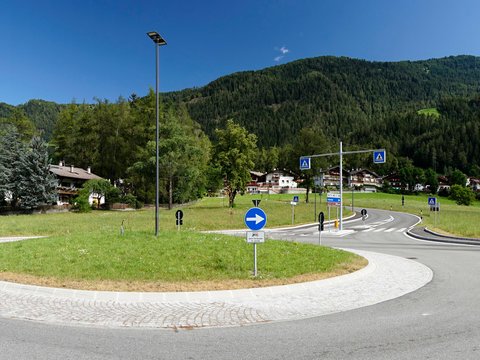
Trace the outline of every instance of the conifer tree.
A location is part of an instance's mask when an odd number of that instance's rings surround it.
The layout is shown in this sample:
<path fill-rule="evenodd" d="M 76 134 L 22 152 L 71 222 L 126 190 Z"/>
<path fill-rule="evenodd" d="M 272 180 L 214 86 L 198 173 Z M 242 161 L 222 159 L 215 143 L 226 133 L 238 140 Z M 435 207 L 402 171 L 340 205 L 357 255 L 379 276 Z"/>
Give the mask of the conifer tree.
<path fill-rule="evenodd" d="M 0 196 L 2 200 L 8 200 L 11 206 L 15 207 L 19 194 L 19 168 L 15 165 L 21 155 L 25 151 L 25 147 L 21 140 L 21 136 L 14 125 L 4 124 L 0 130 Z"/>
<path fill-rule="evenodd" d="M 28 150 L 20 155 L 15 164 L 19 171 L 18 193 L 19 207 L 28 210 L 38 208 L 40 205 L 51 204 L 55 202 L 57 181 L 54 176 L 49 170 L 49 158 L 46 143 L 38 137 L 33 137 Z"/>

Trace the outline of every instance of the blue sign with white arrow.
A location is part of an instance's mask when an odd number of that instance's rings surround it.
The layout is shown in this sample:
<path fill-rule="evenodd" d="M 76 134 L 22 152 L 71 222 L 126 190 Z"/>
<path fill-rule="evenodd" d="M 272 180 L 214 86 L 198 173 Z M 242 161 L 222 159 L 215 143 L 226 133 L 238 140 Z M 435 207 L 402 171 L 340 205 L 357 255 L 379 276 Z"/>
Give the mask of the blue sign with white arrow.
<path fill-rule="evenodd" d="M 246 226 L 251 230 L 256 231 L 260 230 L 266 225 L 267 217 L 267 216 L 264 211 L 260 208 L 251 208 L 246 212 L 244 220 Z"/>
<path fill-rule="evenodd" d="M 310 157 L 300 157 L 300 170 L 309 170 L 311 167 L 311 161 Z"/>
<path fill-rule="evenodd" d="M 385 163 L 386 161 L 386 151 L 382 149 L 383 150 L 377 150 L 373 152 L 373 162 L 376 163 Z"/>

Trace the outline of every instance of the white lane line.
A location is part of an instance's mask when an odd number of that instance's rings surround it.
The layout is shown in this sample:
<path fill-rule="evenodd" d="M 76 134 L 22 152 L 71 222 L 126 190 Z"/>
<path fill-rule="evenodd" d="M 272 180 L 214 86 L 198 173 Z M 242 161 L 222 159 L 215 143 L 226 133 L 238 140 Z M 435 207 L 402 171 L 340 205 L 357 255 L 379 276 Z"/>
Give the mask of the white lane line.
<path fill-rule="evenodd" d="M 394 228 L 388 228 L 390 229 L 386 229 L 385 232 L 392 232 L 398 229 Z"/>
<path fill-rule="evenodd" d="M 378 228 L 380 229 L 376 229 L 372 232 L 380 232 L 385 230 L 385 228 Z"/>
<path fill-rule="evenodd" d="M 396 231 L 398 232 L 405 232 L 407 228 L 401 228 Z"/>

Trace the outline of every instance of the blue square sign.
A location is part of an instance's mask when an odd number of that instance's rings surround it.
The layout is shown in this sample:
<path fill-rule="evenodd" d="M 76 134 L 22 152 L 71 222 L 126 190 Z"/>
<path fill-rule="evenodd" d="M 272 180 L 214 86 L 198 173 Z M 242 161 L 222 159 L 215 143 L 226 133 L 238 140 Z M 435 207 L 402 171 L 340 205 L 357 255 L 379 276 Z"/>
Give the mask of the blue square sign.
<path fill-rule="evenodd" d="M 300 170 L 309 170 L 311 167 L 311 161 L 310 157 L 300 157 Z"/>
<path fill-rule="evenodd" d="M 386 161 L 386 151 L 382 149 L 383 150 L 377 150 L 373 152 L 373 162 L 376 163 L 385 163 Z"/>

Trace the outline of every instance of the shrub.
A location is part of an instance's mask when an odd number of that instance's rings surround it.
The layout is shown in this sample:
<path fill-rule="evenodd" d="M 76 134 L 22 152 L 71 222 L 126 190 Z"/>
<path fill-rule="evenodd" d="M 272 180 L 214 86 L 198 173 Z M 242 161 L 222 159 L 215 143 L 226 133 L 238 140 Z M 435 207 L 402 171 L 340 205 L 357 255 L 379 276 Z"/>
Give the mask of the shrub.
<path fill-rule="evenodd" d="M 72 205 L 72 209 L 81 213 L 85 213 L 93 211 L 92 210 L 88 200 L 88 196 L 82 195 L 80 195 L 75 198 L 73 203 Z"/>
<path fill-rule="evenodd" d="M 470 205 L 473 200 L 475 196 L 473 192 L 470 188 L 464 186 L 458 185 L 453 185 L 451 188 L 450 192 L 450 196 L 449 198 L 453 200 L 459 205 Z"/>
<path fill-rule="evenodd" d="M 122 202 L 129 205 L 129 207 L 133 208 L 137 208 L 137 200 L 135 196 L 131 194 L 127 194 L 122 197 Z"/>

